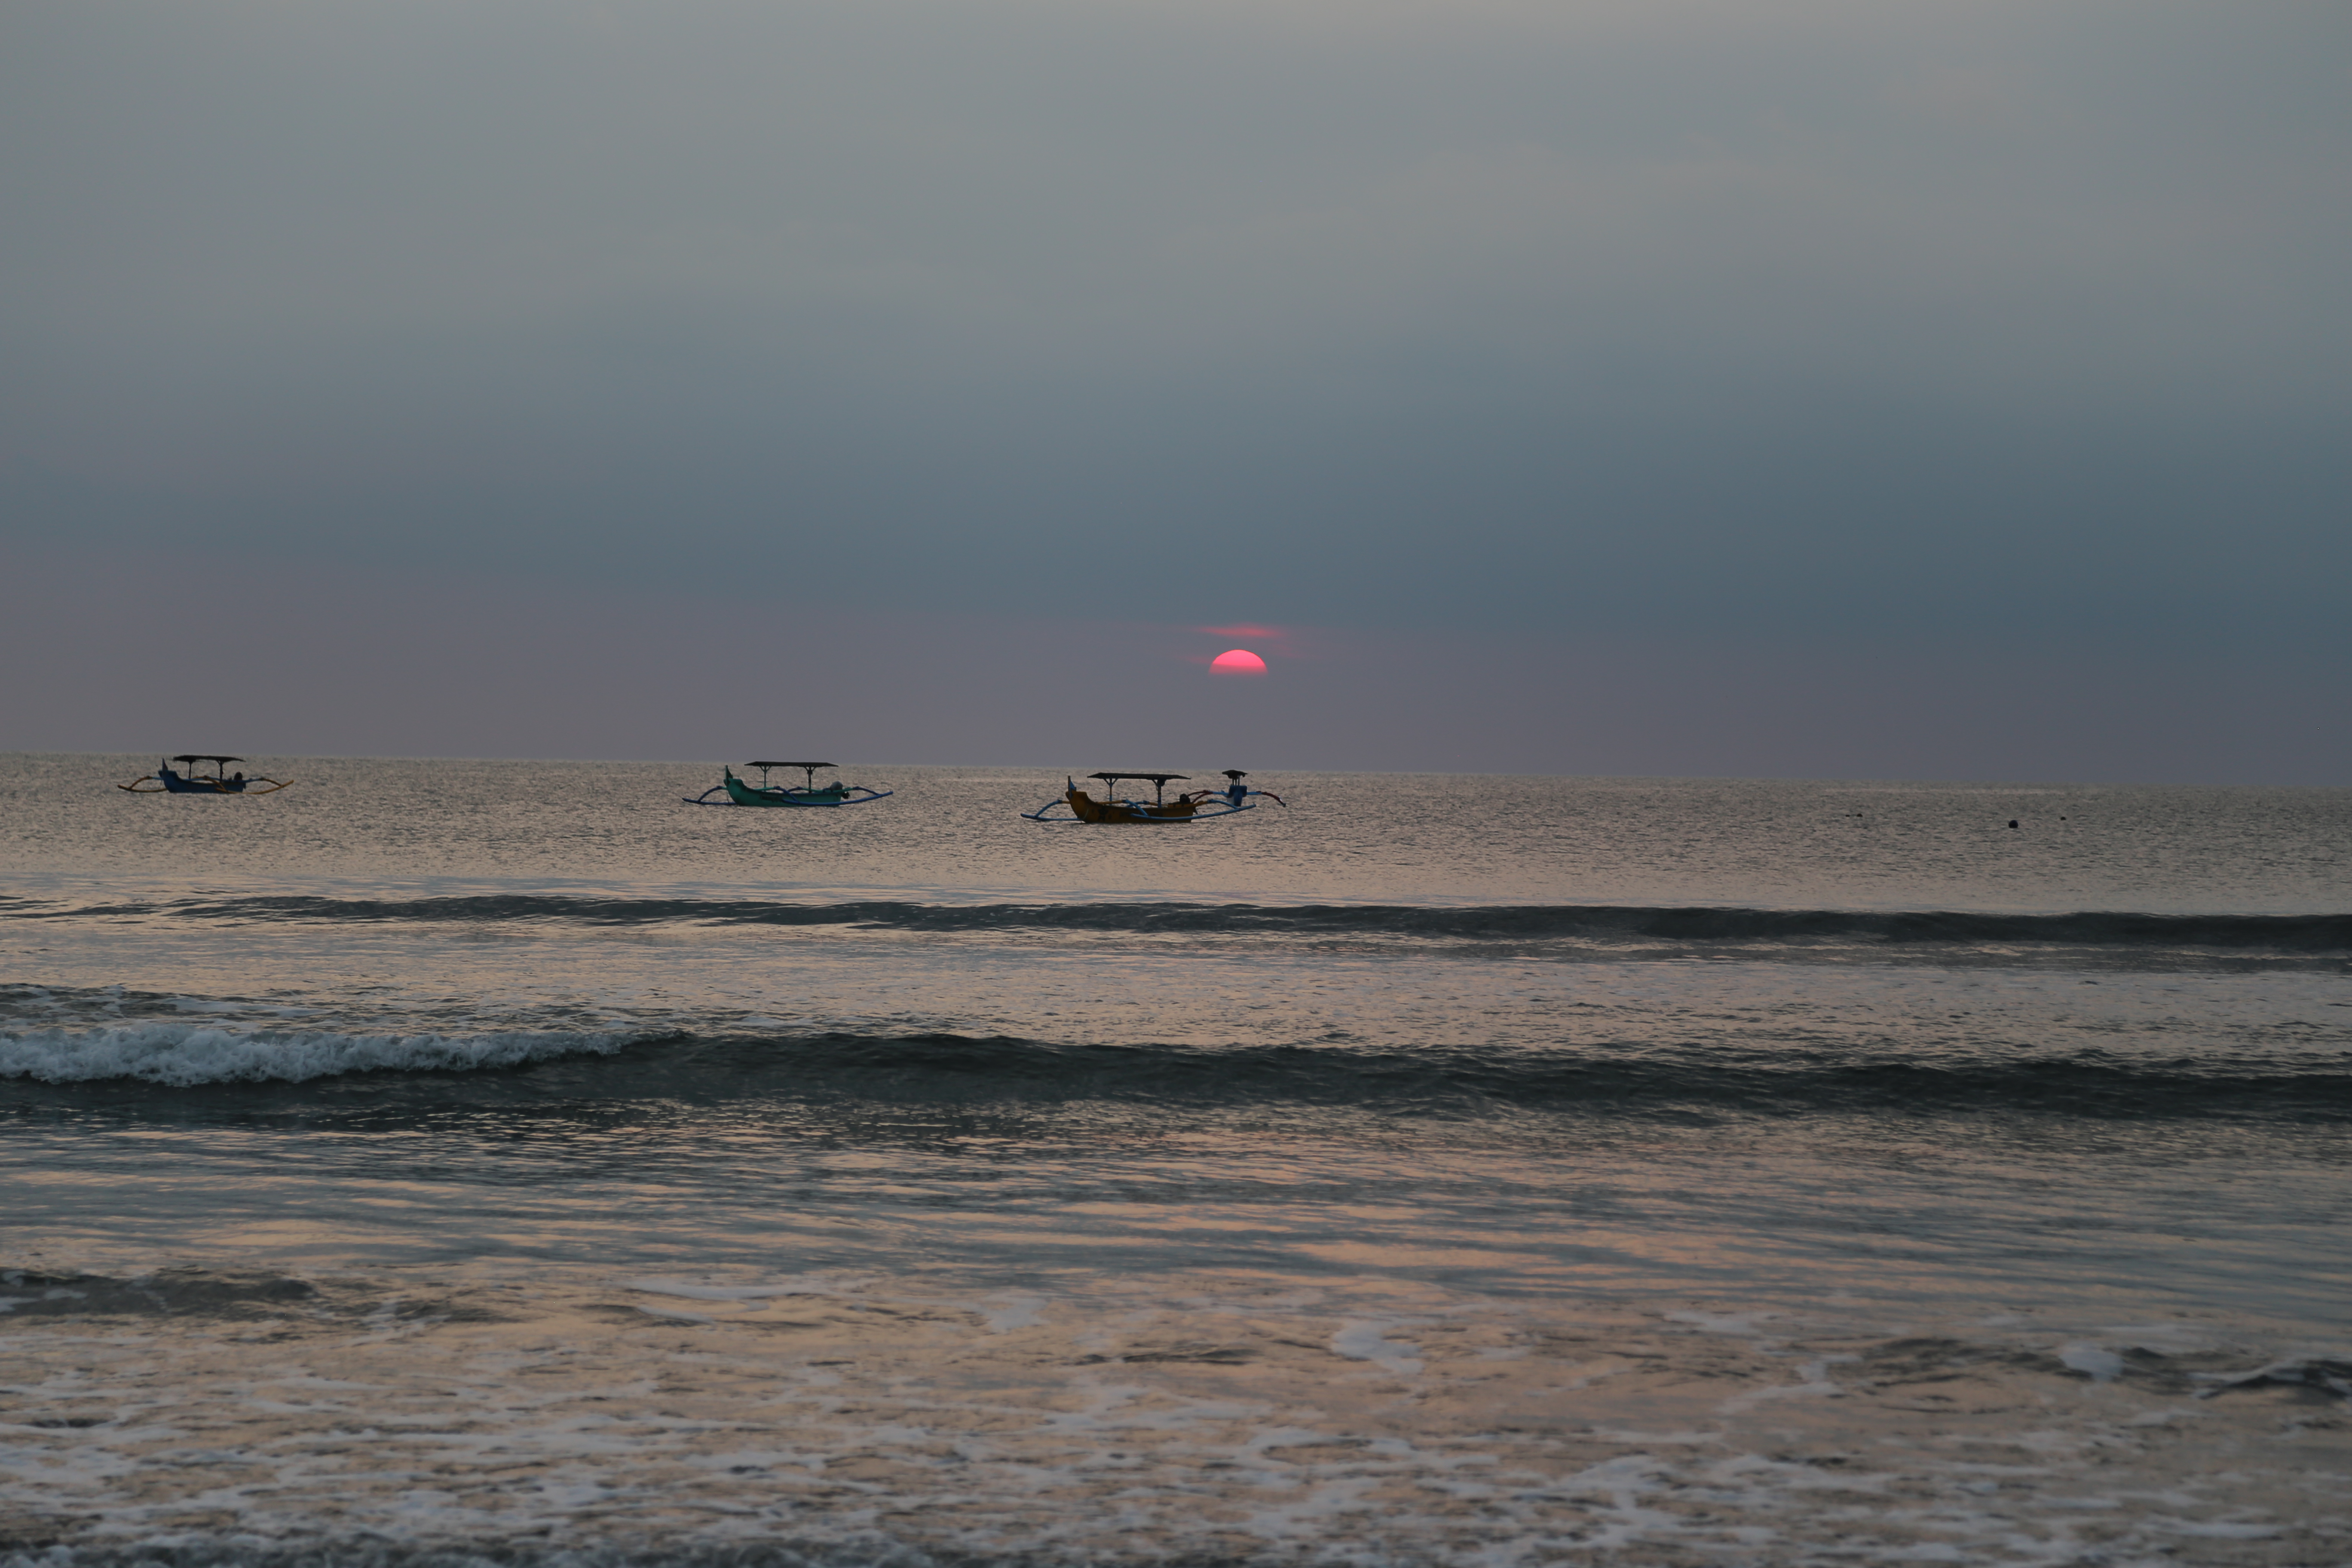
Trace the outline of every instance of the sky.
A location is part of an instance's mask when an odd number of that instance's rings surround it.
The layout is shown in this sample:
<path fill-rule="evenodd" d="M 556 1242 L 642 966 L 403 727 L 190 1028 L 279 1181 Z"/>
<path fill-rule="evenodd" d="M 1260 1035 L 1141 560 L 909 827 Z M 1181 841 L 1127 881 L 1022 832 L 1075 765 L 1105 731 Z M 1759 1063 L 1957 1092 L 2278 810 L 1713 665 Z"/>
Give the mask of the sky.
<path fill-rule="evenodd" d="M 865 762 L 2236 784 L 2352 784 L 2352 5 L 2310 2 L 1517 0 L 0 0 L 0 751 L 730 758 L 811 751 Z M 1263 678 L 1212 674 L 1228 647 L 1263 655 Z"/>

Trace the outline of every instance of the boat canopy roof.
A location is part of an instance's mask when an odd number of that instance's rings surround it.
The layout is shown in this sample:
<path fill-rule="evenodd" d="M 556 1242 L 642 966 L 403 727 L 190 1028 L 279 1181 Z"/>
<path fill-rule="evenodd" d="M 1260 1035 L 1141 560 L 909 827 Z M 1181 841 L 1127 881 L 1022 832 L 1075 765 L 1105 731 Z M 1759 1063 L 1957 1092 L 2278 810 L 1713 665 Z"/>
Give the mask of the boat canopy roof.
<path fill-rule="evenodd" d="M 838 765 L 829 762 L 819 762 L 753 761 L 745 765 L 762 769 L 782 768 L 797 768 L 806 770 L 835 767 Z"/>
<path fill-rule="evenodd" d="M 1172 780 L 1189 780 L 1189 775 L 1168 773 L 1133 773 L 1098 772 L 1087 775 L 1092 778 L 1108 782 L 1125 780 L 1140 780 L 1160 784 Z"/>
<path fill-rule="evenodd" d="M 183 763 L 204 762 L 211 762 L 221 764 L 246 760 L 237 756 L 188 753 L 183 753 L 172 756 L 171 761 Z"/>

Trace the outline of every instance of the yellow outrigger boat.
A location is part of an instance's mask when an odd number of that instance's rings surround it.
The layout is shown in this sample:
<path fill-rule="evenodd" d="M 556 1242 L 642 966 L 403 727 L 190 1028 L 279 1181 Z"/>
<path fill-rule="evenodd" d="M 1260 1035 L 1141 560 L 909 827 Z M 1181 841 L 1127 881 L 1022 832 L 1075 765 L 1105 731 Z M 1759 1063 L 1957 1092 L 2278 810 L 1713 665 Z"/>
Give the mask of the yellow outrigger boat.
<path fill-rule="evenodd" d="M 1168 782 L 1189 782 L 1189 774 L 1099 772 L 1087 775 L 1106 784 L 1104 798 L 1097 799 L 1072 779 L 1066 781 L 1066 795 L 1032 813 L 1020 814 L 1026 819 L 1045 825 L 1178 825 L 1209 820 L 1256 809 L 1251 796 L 1262 795 L 1286 806 L 1278 795 L 1244 784 L 1244 771 L 1233 769 L 1223 771 L 1229 783 L 1224 788 L 1181 793 L 1174 802 L 1165 799 L 1164 787 Z M 1149 782 L 1154 785 L 1154 798 L 1150 802 L 1116 796 L 1110 787 L 1125 781 Z M 1069 816 L 1052 815 L 1059 807 L 1067 807 Z"/>

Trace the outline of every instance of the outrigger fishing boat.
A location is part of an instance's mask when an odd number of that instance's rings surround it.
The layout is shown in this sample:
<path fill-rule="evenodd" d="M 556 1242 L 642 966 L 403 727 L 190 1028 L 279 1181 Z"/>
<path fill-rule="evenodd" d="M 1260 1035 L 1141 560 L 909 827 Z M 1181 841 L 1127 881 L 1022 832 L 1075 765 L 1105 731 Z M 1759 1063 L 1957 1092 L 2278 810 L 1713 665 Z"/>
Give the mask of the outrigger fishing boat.
<path fill-rule="evenodd" d="M 1256 809 L 1250 797 L 1261 795 L 1286 806 L 1277 795 L 1244 785 L 1245 772 L 1231 769 L 1223 771 L 1229 783 L 1224 788 L 1181 793 L 1175 802 L 1165 799 L 1164 789 L 1168 782 L 1190 782 L 1188 774 L 1099 772 L 1087 775 L 1106 784 L 1103 799 L 1097 799 L 1073 780 L 1066 781 L 1066 795 L 1032 813 L 1020 814 L 1026 819 L 1045 825 L 1171 825 L 1199 822 Z M 1148 782 L 1154 785 L 1154 798 L 1150 802 L 1116 796 L 1114 786 L 1127 781 Z M 1054 816 L 1055 808 L 1066 806 L 1070 816 Z"/>
<path fill-rule="evenodd" d="M 830 807 L 866 803 L 896 794 L 843 783 L 837 778 L 824 786 L 817 786 L 813 776 L 817 769 L 835 768 L 836 764 L 820 762 L 753 761 L 746 768 L 761 770 L 761 783 L 755 786 L 737 777 L 728 766 L 722 783 L 712 786 L 699 796 L 686 798 L 686 804 L 716 805 Z M 803 770 L 803 787 L 770 784 L 768 771 L 778 768 Z M 726 798 L 714 800 L 709 797 L 723 793 Z"/>
<path fill-rule="evenodd" d="M 266 795 L 287 787 L 291 781 L 281 781 L 257 776 L 249 779 L 241 770 L 233 775 L 226 773 L 227 764 L 245 760 L 236 756 L 183 753 L 159 763 L 157 772 L 118 788 L 130 793 L 163 793 L 201 795 Z M 207 776 L 197 772 L 194 764 L 211 763 L 215 773 Z M 170 762 L 187 765 L 185 772 L 174 772 Z"/>

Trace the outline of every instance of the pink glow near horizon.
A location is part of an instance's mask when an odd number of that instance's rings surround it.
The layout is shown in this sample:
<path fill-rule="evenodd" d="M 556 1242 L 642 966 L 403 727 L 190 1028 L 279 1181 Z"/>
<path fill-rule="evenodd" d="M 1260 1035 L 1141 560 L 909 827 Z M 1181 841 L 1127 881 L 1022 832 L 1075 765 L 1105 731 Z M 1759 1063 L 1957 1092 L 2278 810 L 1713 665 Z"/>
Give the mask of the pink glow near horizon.
<path fill-rule="evenodd" d="M 1197 634 L 1220 639 L 1232 652 L 1251 654 L 1261 658 L 1296 657 L 1299 651 L 1292 629 L 1278 626 L 1252 623 L 1193 627 Z"/>

